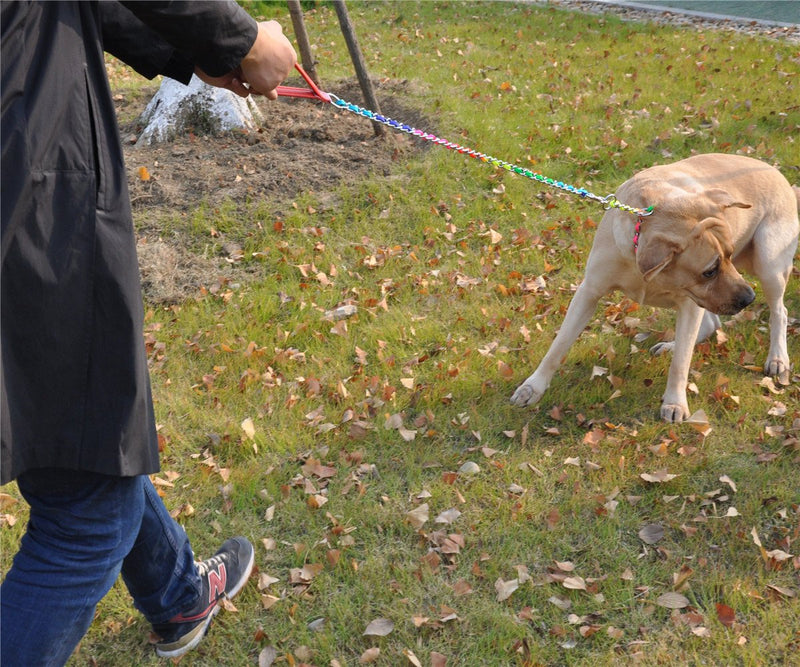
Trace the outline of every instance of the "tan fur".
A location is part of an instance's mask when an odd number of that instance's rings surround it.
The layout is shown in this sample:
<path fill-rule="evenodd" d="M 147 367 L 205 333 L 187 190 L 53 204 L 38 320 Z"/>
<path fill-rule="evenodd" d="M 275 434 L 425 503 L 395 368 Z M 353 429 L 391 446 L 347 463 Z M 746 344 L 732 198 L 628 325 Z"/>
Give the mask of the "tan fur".
<path fill-rule="evenodd" d="M 733 315 L 753 301 L 755 293 L 739 271 L 746 271 L 758 277 L 770 310 L 770 347 L 763 371 L 769 375 L 779 375 L 790 370 L 786 339 L 787 315 L 783 299 L 798 241 L 800 189 L 790 185 L 778 170 L 760 161 L 738 155 L 706 154 L 641 171 L 620 186 L 616 195 L 621 202 L 638 207 L 655 206 L 652 216 L 644 218 L 636 253 L 633 247 L 635 216 L 617 209 L 608 210 L 600 223 L 586 267 L 585 276 L 570 305 L 560 331 L 536 371 L 519 386 L 510 400 L 520 406 L 536 404 L 542 396 L 567 352 L 590 319 L 600 298 L 618 289 L 639 303 L 677 310 L 675 343 L 662 343 L 652 348 L 655 354 L 671 349 L 674 353 L 660 414 L 665 421 L 680 422 L 689 416 L 686 389 L 693 345 L 711 335 L 720 325 L 718 315 Z"/>

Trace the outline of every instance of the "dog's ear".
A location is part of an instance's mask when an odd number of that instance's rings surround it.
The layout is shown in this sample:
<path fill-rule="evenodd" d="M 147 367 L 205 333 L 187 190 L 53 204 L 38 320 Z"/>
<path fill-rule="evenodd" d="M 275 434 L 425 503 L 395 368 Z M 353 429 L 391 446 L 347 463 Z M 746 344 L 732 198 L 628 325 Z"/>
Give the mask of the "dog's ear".
<path fill-rule="evenodd" d="M 643 276 L 644 281 L 648 282 L 669 265 L 676 255 L 680 253 L 682 249 L 678 242 L 674 239 L 660 234 L 651 236 L 646 243 L 639 247 L 636 257 L 637 265 Z"/>
<path fill-rule="evenodd" d="M 698 224 L 692 232 L 689 238 L 689 245 L 700 239 L 704 234 L 709 233 L 714 237 L 719 244 L 721 250 L 726 256 L 730 256 L 733 251 L 733 247 L 730 235 L 730 228 L 724 220 L 719 218 L 711 217 L 703 220 Z"/>
<path fill-rule="evenodd" d="M 724 209 L 733 207 L 742 208 L 751 208 L 751 204 L 738 201 L 728 192 L 726 190 L 718 188 L 713 188 L 704 191 L 704 194 L 712 201 Z"/>

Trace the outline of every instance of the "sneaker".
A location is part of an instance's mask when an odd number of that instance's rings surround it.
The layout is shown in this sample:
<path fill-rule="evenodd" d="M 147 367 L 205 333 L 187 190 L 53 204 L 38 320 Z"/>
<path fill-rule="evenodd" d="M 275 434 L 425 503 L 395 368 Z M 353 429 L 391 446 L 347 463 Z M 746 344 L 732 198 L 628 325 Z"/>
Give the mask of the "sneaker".
<path fill-rule="evenodd" d="M 221 599 L 234 597 L 246 583 L 252 571 L 254 563 L 254 549 L 250 542 L 243 537 L 235 537 L 225 541 L 214 556 L 196 564 L 201 580 L 201 595 L 194 606 L 163 624 L 154 625 L 153 629 L 162 638 L 156 645 L 156 652 L 160 657 L 174 658 L 182 655 L 197 646 L 205 635 L 213 618 L 220 611 L 219 603 Z"/>

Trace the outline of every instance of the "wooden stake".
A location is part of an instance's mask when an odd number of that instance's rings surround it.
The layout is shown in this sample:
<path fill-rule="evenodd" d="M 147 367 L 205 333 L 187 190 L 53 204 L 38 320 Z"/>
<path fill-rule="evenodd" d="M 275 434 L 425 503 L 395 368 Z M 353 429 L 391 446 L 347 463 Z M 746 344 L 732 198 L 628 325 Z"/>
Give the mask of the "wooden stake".
<path fill-rule="evenodd" d="M 347 45 L 367 107 L 376 113 L 380 113 L 379 105 L 357 40 L 344 0 L 333 0 L 334 5 L 343 35 Z M 373 126 L 376 136 L 384 136 L 385 132 L 384 126 L 374 121 Z"/>
<path fill-rule="evenodd" d="M 315 63 L 311 50 L 307 32 L 305 26 L 302 8 L 299 0 L 287 0 L 289 10 L 301 57 L 301 63 L 304 69 L 309 75 L 316 85 L 321 86 L 320 81 L 316 72 Z"/>

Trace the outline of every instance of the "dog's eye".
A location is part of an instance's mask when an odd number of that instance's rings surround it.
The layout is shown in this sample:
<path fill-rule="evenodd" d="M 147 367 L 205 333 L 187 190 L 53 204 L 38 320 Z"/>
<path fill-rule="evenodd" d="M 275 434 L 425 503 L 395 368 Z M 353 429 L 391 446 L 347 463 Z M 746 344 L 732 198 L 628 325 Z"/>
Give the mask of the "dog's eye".
<path fill-rule="evenodd" d="M 709 279 L 714 278 L 717 274 L 719 270 L 719 266 L 718 264 L 706 271 L 701 274 L 703 278 Z"/>

